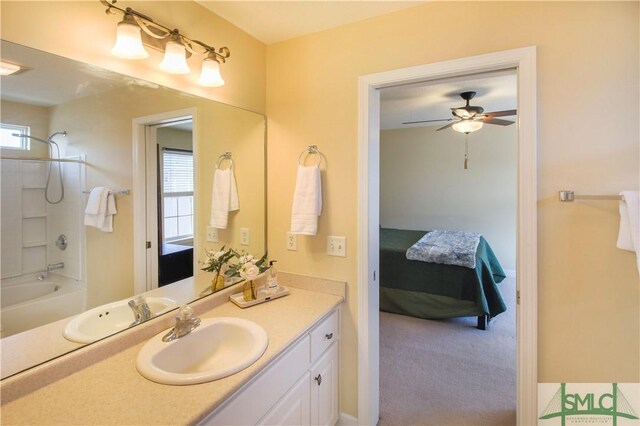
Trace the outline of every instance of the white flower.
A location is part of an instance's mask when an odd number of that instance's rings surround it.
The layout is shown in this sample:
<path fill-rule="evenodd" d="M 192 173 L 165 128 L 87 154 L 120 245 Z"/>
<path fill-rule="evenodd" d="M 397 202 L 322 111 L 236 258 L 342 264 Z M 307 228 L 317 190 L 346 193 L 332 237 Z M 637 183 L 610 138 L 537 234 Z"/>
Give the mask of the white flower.
<path fill-rule="evenodd" d="M 249 262 L 244 263 L 239 270 L 239 273 L 242 278 L 246 280 L 252 280 L 256 278 L 259 274 L 260 272 L 258 266 L 257 266 L 253 263 L 249 261 Z"/>

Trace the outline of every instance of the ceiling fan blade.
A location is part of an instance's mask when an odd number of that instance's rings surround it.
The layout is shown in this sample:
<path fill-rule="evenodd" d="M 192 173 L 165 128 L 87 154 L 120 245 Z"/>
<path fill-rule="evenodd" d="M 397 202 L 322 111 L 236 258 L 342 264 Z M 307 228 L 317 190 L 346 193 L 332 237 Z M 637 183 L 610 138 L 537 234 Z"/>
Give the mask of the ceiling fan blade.
<path fill-rule="evenodd" d="M 490 112 L 484 114 L 490 118 L 494 117 L 513 116 L 517 114 L 517 110 L 513 109 L 514 110 L 509 110 Z"/>
<path fill-rule="evenodd" d="M 510 125 L 514 123 L 514 121 L 500 119 L 489 117 L 487 117 L 477 121 L 481 121 L 485 123 L 497 125 L 506 126 Z"/>
<path fill-rule="evenodd" d="M 452 126 L 456 123 L 460 121 L 456 121 L 452 123 L 450 123 L 442 127 L 437 129 L 436 131 L 438 131 L 446 129 Z"/>
<path fill-rule="evenodd" d="M 442 119 L 426 120 L 416 121 L 406 122 L 401 123 L 403 124 L 415 124 L 420 123 L 435 122 L 450 121 L 454 119 L 452 118 L 447 118 L 446 119 Z"/>

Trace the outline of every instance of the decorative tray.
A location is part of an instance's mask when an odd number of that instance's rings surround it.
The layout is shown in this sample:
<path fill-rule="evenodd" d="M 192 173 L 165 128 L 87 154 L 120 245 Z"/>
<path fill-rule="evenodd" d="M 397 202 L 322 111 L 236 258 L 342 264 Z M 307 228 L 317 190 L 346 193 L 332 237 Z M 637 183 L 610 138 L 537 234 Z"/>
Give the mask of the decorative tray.
<path fill-rule="evenodd" d="M 245 308 L 259 304 L 278 298 L 288 295 L 289 291 L 286 287 L 282 286 L 278 286 L 276 292 L 271 294 L 266 294 L 265 290 L 261 288 L 258 292 L 257 298 L 256 300 L 246 301 L 244 299 L 243 292 L 231 295 L 230 298 L 231 302 L 232 302 L 241 308 Z"/>

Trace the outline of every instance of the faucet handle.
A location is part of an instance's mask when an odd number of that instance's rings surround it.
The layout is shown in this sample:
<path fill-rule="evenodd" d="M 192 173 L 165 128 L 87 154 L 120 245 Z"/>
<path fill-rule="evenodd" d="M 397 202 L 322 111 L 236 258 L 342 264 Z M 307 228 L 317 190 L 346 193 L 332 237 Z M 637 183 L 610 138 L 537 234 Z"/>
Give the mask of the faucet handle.
<path fill-rule="evenodd" d="M 193 318 L 193 308 L 188 305 L 184 305 L 179 308 L 177 319 L 182 320 L 188 320 L 192 318 Z"/>

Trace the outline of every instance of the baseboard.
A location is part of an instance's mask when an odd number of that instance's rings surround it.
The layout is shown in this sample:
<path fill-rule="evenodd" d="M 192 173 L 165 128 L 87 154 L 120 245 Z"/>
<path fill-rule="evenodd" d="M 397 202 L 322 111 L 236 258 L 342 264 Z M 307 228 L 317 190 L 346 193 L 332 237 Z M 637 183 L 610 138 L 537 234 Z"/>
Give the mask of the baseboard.
<path fill-rule="evenodd" d="M 516 270 L 504 270 L 506 277 L 515 277 L 516 275 Z"/>
<path fill-rule="evenodd" d="M 335 426 L 356 426 L 358 423 L 358 419 L 345 413 L 340 413 L 339 416 L 338 421 Z"/>

